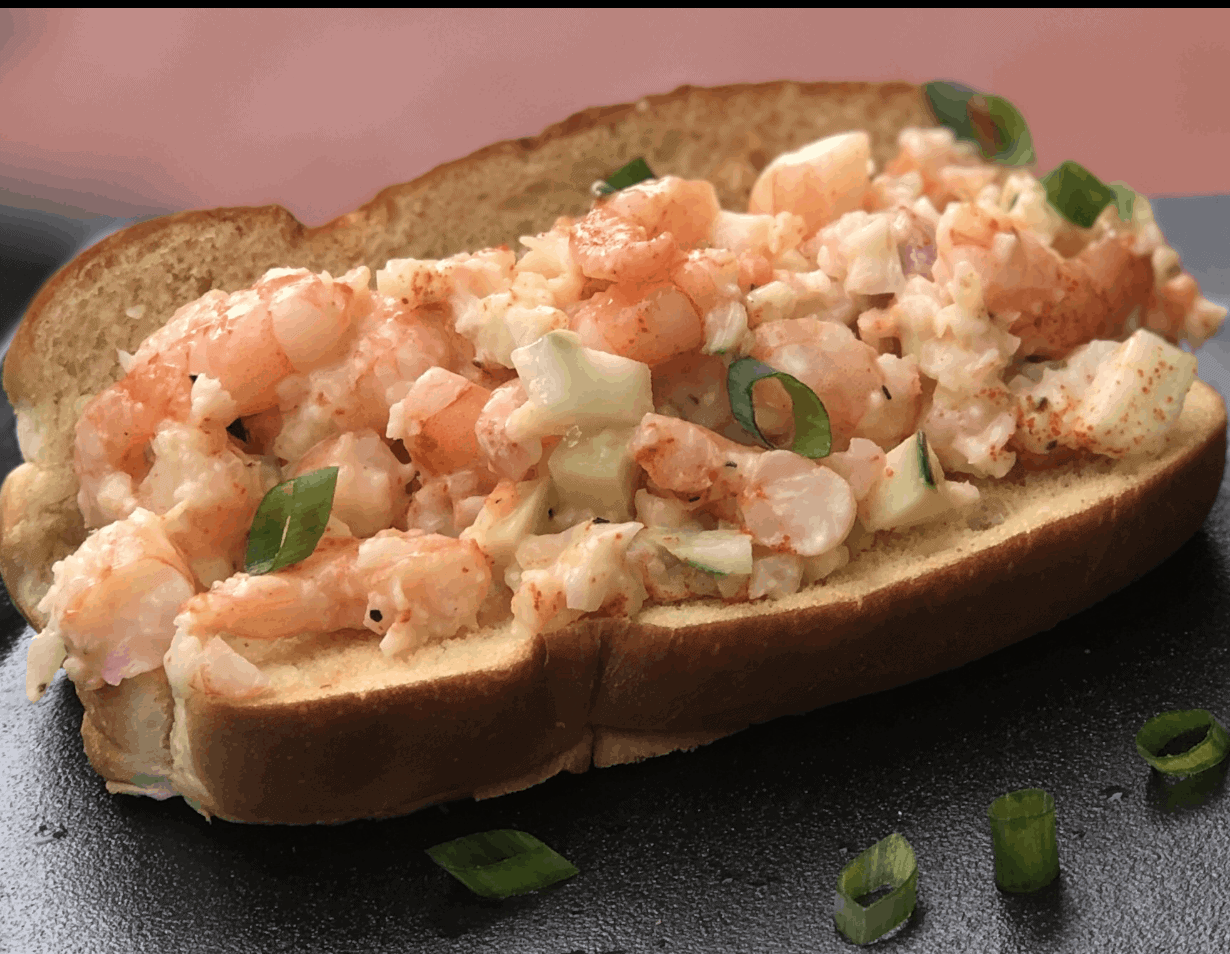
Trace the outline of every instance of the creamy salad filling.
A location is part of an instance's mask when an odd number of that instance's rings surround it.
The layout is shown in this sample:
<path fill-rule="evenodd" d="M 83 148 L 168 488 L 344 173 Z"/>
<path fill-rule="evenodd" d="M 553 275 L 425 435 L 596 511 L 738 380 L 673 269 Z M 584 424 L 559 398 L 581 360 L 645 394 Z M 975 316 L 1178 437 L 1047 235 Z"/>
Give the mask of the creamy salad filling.
<path fill-rule="evenodd" d="M 242 292 L 213 291 L 181 309 L 132 355 L 120 354 L 125 376 L 85 406 L 75 437 L 80 509 L 92 533 L 77 552 L 54 566 L 54 584 L 38 608 L 50 621 L 30 647 L 28 693 L 36 700 L 62 664 L 80 687 L 95 688 L 164 666 L 177 688 L 241 697 L 267 691 L 267 680 L 237 649 L 243 641 L 349 629 L 396 656 L 508 619 L 523 633 L 549 632 L 590 616 L 634 616 L 644 605 L 702 598 L 738 601 L 784 598 L 857 561 L 853 538 L 947 519 L 979 500 L 977 487 L 950 474 L 1002 479 L 1017 466 L 1050 467 L 1083 453 L 1116 458 L 1152 453 L 1179 415 L 1197 369 L 1193 349 L 1215 333 L 1227 311 L 1202 298 L 1140 196 L 1126 219 L 1112 203 L 1085 229 L 1061 216 L 1034 175 L 986 162 L 946 129 L 905 129 L 895 158 L 877 174 L 865 132 L 832 136 L 776 158 L 758 177 L 746 212 L 721 210 L 711 184 L 665 176 L 598 198 L 591 211 L 520 243 L 437 261 L 391 260 L 374 276 L 363 266 L 341 276 L 275 268 Z M 309 557 L 264 576 L 243 572 L 249 531 L 261 497 L 282 481 L 326 467 L 338 468 L 329 526 Z M 732 363 L 749 358 L 804 385 L 822 402 L 832 446 L 822 457 L 797 454 L 797 393 L 772 374 L 750 386 L 757 434 L 738 421 L 727 379 Z"/>

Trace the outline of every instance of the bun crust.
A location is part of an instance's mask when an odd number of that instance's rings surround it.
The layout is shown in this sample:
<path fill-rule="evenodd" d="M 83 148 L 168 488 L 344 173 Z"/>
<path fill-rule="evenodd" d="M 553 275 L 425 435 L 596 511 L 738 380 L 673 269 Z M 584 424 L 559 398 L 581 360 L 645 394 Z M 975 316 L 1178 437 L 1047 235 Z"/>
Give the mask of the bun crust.
<path fill-rule="evenodd" d="M 1226 448 L 1226 411 L 1217 393 L 1197 380 L 1163 451 L 1147 462 L 1082 461 L 1001 481 L 975 480 L 984 496 L 974 515 L 877 538 L 873 546 L 820 585 L 783 600 L 729 606 L 713 600 L 647 609 L 636 619 L 588 619 L 555 633 L 520 638 L 505 627 L 450 641 L 403 662 L 386 660 L 366 631 L 235 646 L 270 677 L 274 690 L 247 701 L 171 692 L 161 671 L 81 695 L 86 753 L 114 790 L 134 790 L 164 776 L 202 812 L 249 822 L 311 823 L 394 815 L 461 796 L 488 797 L 530 786 L 561 771 L 616 764 L 703 744 L 755 723 L 893 687 L 964 664 L 1049 627 L 1119 589 L 1164 560 L 1201 526 L 1220 488 Z M 19 608 L 37 626 L 36 605 L 50 583 L 50 565 L 84 539 L 71 466 L 72 433 L 81 401 L 118 377 L 115 347 L 131 350 L 182 304 L 217 286 L 229 291 L 253 283 L 267 268 L 291 265 L 339 273 L 361 261 L 376 269 L 391 257 L 430 258 L 508 242 L 589 207 L 588 183 L 630 158 L 643 154 L 655 171 L 715 180 L 724 207 L 741 207 L 759 169 L 780 152 L 847 128 L 868 128 L 878 164 L 891 153 L 900 128 L 929 121 L 920 92 L 908 85 L 776 83 L 708 89 L 685 88 L 634 104 L 586 110 L 531 139 L 500 143 L 383 192 L 361 209 L 317 229 L 305 229 L 280 207 L 183 213 L 131 227 L 90 249 L 60 272 L 33 302 L 5 363 L 4 384 L 18 413 L 25 462 L 0 489 L 0 571 Z M 146 306 L 139 318 L 125 316 L 136 302 Z"/>

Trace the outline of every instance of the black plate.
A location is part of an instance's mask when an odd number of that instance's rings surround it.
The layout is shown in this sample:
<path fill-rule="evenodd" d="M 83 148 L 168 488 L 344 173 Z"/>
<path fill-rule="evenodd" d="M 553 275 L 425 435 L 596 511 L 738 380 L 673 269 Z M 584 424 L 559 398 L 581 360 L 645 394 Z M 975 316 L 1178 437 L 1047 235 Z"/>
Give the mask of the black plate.
<path fill-rule="evenodd" d="M 406 952 L 755 952 L 852 950 L 831 919 L 835 878 L 851 855 L 896 830 L 906 835 L 916 851 L 920 873 L 918 909 L 907 926 L 877 947 L 901 952 L 1224 951 L 1230 948 L 1230 836 L 1223 766 L 1184 784 L 1164 783 L 1135 753 L 1133 737 L 1147 717 L 1169 708 L 1205 707 L 1230 720 L 1230 516 L 1225 485 L 1205 528 L 1172 557 L 1133 586 L 1047 632 L 982 661 L 901 689 L 759 726 L 692 752 L 555 779 L 530 790 L 485 802 L 459 802 L 389 821 L 297 828 L 208 823 L 182 802 L 109 796 L 83 756 L 78 731 L 82 708 L 62 675 L 38 707 L 24 699 L 25 650 L 32 634 L 6 602 L 0 627 L 0 948 L 16 952 Z M 502 902 L 480 901 L 435 865 L 422 849 L 468 833 L 505 826 L 530 831 L 577 864 L 581 875 L 540 893 Z M 1057 800 L 1061 876 L 1036 896 L 1005 896 L 994 885 L 986 806 L 1003 791 L 1044 786 Z M 1158 201 L 1163 227 L 1212 298 L 1230 299 L 1230 197 Z M 11 308 L 79 241 L 51 217 L 9 211 L 0 215 L 0 284 Z M 1223 334 L 1200 353 L 1201 376 L 1230 395 L 1230 335 Z M 7 404 L 2 432 L 5 471 L 17 462 Z M 19 286 L 23 261 L 34 285 Z"/>

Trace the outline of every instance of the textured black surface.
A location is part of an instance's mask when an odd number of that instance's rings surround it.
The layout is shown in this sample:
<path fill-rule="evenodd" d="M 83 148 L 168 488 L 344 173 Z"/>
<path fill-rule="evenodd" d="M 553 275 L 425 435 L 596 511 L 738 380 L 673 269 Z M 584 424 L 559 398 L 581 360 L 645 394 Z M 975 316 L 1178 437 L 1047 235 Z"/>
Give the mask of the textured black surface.
<path fill-rule="evenodd" d="M 854 950 L 835 930 L 830 912 L 836 875 L 851 855 L 895 830 L 907 836 L 919 857 L 919 906 L 908 926 L 875 948 L 903 952 L 1213 952 L 1230 950 L 1230 841 L 1223 765 L 1206 776 L 1175 785 L 1153 775 L 1134 750 L 1133 735 L 1148 717 L 1167 708 L 1205 707 L 1230 720 L 1230 493 L 1225 485 L 1206 527 L 1169 560 L 1133 586 L 1056 628 L 987 659 L 911 686 L 750 729 L 691 753 L 555 779 L 528 791 L 485 802 L 458 802 L 397 820 L 308 828 L 270 828 L 206 822 L 183 803 L 109 796 L 81 753 L 79 702 L 62 676 L 38 707 L 24 701 L 25 650 L 31 634 L 6 602 L 0 612 L 0 950 L 18 952 L 405 952 L 801 952 Z M 506 827 L 529 830 L 575 863 L 582 874 L 542 893 L 502 902 L 477 900 L 429 860 L 423 848 L 478 830 Z M 1061 876 L 1039 895 L 1014 897 L 996 891 L 985 810 L 995 795 L 1024 786 L 1045 787 L 1056 797 Z M 1159 219 L 1213 298 L 1230 298 L 1230 198 L 1159 201 Z M 1224 334 L 1201 353 L 1201 375 L 1227 395 L 1230 370 Z M 0 282 L 14 275 L 7 257 L 0 261 Z"/>

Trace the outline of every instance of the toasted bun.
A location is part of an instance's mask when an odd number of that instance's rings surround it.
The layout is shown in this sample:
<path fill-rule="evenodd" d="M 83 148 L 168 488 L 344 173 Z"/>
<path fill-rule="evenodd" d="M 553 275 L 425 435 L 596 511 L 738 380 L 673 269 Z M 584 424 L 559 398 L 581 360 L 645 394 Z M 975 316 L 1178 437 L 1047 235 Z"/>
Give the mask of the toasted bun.
<path fill-rule="evenodd" d="M 304 823 L 398 814 L 462 796 L 487 797 L 527 787 L 562 771 L 616 764 L 701 744 L 761 721 L 889 688 L 963 664 L 1039 631 L 1105 597 L 1165 559 L 1202 525 L 1220 486 L 1226 446 L 1226 408 L 1215 391 L 1196 381 L 1163 451 L 1147 462 L 1082 461 L 1004 481 L 976 480 L 983 498 L 973 515 L 880 537 L 848 566 L 821 584 L 786 599 L 728 606 L 714 600 L 650 608 L 635 619 L 588 619 L 555 633 L 524 638 L 505 627 L 446 642 L 405 661 L 388 661 L 365 631 L 236 646 L 271 678 L 272 690 L 247 701 L 171 691 L 161 670 L 99 690 L 82 690 L 86 752 L 114 791 L 155 791 L 163 778 L 205 813 L 242 821 Z M 25 462 L 0 489 L 0 570 L 17 605 L 36 627 L 44 624 L 35 607 L 50 584 L 50 566 L 85 538 L 71 465 L 73 429 L 83 401 L 120 376 L 115 348 L 131 351 L 178 307 L 211 289 L 250 286 L 268 267 L 299 266 L 339 273 L 360 262 L 376 269 L 393 257 L 431 258 L 514 241 L 589 207 L 588 183 L 639 154 L 658 172 L 715 181 L 724 207 L 743 208 L 756 173 L 776 154 L 837 131 L 867 128 L 879 164 L 892 154 L 901 127 L 930 122 L 918 89 L 903 84 L 774 84 L 677 91 L 629 105 L 587 110 L 531 139 L 500 143 L 381 194 L 361 209 L 317 229 L 305 229 L 280 207 L 183 213 L 131 227 L 91 248 L 54 277 L 32 304 L 4 363 L 4 385 L 16 410 Z"/>

